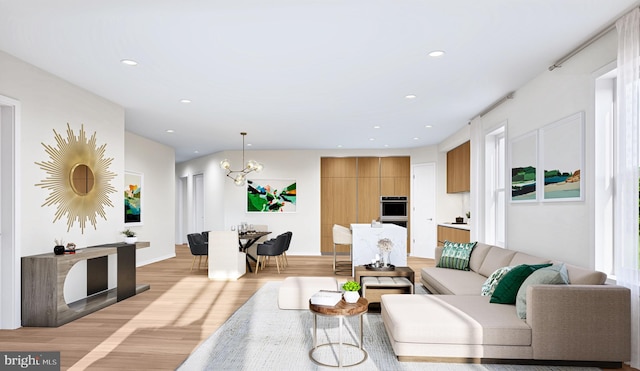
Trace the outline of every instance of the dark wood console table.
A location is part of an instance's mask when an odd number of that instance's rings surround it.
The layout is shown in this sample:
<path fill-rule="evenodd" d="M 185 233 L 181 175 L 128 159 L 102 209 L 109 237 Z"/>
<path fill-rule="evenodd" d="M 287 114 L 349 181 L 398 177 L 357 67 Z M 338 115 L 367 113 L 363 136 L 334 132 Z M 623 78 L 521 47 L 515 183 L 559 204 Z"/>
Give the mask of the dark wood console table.
<path fill-rule="evenodd" d="M 136 284 L 136 249 L 150 246 L 150 242 L 138 242 L 134 245 L 123 243 L 118 243 L 95 246 L 76 250 L 75 254 L 56 255 L 51 253 L 22 257 L 22 326 L 57 327 L 149 289 L 149 284 Z M 66 303 L 64 296 L 64 285 L 67 274 L 75 264 L 83 260 L 87 260 L 87 297 L 72 303 Z M 108 290 L 108 265 L 107 256 L 117 254 L 118 265 L 117 274 L 117 287 Z"/>

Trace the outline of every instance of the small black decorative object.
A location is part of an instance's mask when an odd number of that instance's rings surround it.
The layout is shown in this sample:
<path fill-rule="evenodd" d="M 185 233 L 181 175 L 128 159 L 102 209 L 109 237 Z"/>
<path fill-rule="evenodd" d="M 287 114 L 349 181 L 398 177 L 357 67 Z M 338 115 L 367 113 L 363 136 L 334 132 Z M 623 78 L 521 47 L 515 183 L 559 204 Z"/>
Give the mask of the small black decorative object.
<path fill-rule="evenodd" d="M 365 264 L 365 269 L 369 270 L 380 271 L 393 271 L 395 270 L 395 266 L 391 264 L 390 264 L 386 266 L 377 266 L 373 264 Z"/>
<path fill-rule="evenodd" d="M 65 250 L 65 247 L 61 245 L 56 245 L 53 250 L 55 255 L 60 255 L 64 254 Z"/>

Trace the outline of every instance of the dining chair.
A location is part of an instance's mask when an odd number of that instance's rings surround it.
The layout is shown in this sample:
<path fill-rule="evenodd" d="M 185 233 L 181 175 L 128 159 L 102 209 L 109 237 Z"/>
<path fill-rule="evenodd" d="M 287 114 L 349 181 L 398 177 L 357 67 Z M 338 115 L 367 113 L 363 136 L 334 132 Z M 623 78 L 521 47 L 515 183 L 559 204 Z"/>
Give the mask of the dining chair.
<path fill-rule="evenodd" d="M 333 238 L 333 267 L 334 273 L 342 275 L 346 274 L 351 275 L 352 273 L 352 260 L 351 256 L 352 252 L 352 237 L 351 230 L 348 228 L 334 223 L 332 232 Z M 337 253 L 336 246 L 339 245 L 349 245 L 349 261 L 337 261 Z"/>
<path fill-rule="evenodd" d="M 287 235 L 283 233 L 278 236 L 274 239 L 269 240 L 262 243 L 257 246 L 257 256 L 258 256 L 254 273 L 256 274 L 262 265 L 263 271 L 266 266 L 268 259 L 273 256 L 276 262 L 277 270 L 280 274 L 280 262 L 283 258 L 284 249 L 286 245 Z M 284 269 L 284 263 L 282 263 L 283 267 Z"/>
<path fill-rule="evenodd" d="M 285 267 L 289 265 L 288 264 L 287 252 L 289 248 L 291 242 L 292 236 L 293 233 L 290 231 L 288 231 L 284 233 L 286 237 L 285 244 L 282 255 L 284 259 L 284 265 Z"/>
<path fill-rule="evenodd" d="M 188 243 L 190 249 L 193 256 L 192 264 L 190 272 L 192 271 L 197 257 L 199 260 L 198 265 L 198 269 L 200 269 L 202 261 L 202 256 L 206 257 L 205 261 L 208 265 L 208 244 L 205 239 L 201 233 L 193 233 L 187 235 Z"/>

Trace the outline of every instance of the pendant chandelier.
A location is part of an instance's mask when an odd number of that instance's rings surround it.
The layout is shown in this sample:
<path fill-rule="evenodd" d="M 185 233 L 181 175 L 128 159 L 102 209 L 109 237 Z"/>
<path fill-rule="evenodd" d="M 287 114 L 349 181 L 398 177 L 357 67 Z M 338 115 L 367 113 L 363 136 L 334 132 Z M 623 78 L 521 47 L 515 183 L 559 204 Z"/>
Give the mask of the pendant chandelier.
<path fill-rule="evenodd" d="M 232 170 L 231 165 L 228 159 L 225 159 L 220 162 L 220 167 L 228 172 L 227 173 L 226 176 L 234 180 L 234 183 L 238 186 L 244 186 L 246 179 L 246 175 L 252 172 L 260 172 L 263 168 L 262 164 L 254 160 L 250 160 L 245 163 L 244 149 L 245 147 L 244 139 L 247 134 L 246 132 L 241 132 L 242 140 L 242 163 L 244 164 L 244 168 L 241 170 Z"/>

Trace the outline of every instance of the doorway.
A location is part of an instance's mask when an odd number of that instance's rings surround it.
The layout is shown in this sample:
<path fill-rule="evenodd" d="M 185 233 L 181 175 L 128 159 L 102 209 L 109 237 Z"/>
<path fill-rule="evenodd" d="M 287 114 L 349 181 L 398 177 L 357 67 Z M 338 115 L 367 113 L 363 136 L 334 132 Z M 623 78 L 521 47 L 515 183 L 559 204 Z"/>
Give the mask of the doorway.
<path fill-rule="evenodd" d="M 205 218 L 204 213 L 204 178 L 203 174 L 195 174 L 193 177 L 194 188 L 193 205 L 194 214 L 195 219 L 194 232 L 200 232 L 204 231 Z"/>
<path fill-rule="evenodd" d="M 435 258 L 435 249 L 437 241 L 436 234 L 436 168 L 435 163 L 425 163 L 423 164 L 417 164 L 412 166 L 412 176 L 411 198 L 412 202 L 411 219 L 411 256 L 427 258 Z"/>
<path fill-rule="evenodd" d="M 16 168 L 19 161 L 19 134 L 18 129 L 20 118 L 20 109 L 19 102 L 8 97 L 0 96 L 0 225 L 0 329 L 13 329 L 21 327 L 21 272 L 20 267 L 21 257 L 20 240 L 17 232 L 20 226 L 20 220 L 19 209 L 16 205 L 16 200 L 20 200 L 19 189 L 19 180 L 16 174 Z"/>

